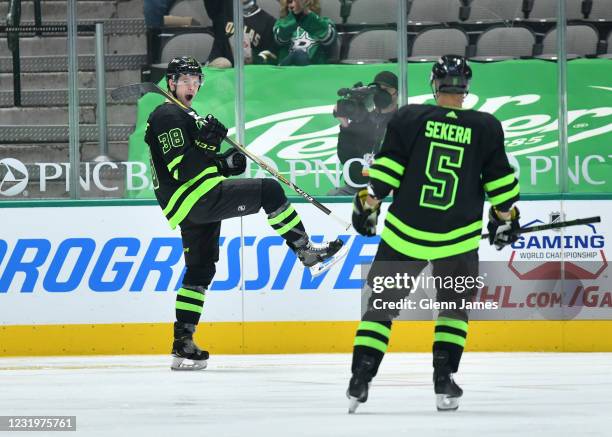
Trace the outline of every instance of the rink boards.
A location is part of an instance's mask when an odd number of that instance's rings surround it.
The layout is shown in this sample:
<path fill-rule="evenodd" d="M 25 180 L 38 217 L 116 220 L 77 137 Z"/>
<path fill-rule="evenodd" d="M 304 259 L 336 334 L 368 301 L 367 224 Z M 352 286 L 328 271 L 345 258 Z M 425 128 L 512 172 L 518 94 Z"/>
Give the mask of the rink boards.
<path fill-rule="evenodd" d="M 157 206 L 151 203 L 49 203 L 39 206 L 9 204 L 0 210 L 5 231 L 0 241 L 0 355 L 168 353 L 176 290 L 180 285 L 184 267 L 179 231 L 171 231 Z M 312 278 L 267 224 L 264 213 L 224 222 L 221 234 L 221 253 L 216 276 L 207 296 L 198 334 L 200 341 L 214 353 L 262 353 L 349 352 L 360 313 L 361 267 L 373 258 L 378 241 L 340 230 L 335 223 L 308 203 L 295 205 L 313 239 L 342 238 L 350 248 L 346 259 L 320 278 Z M 473 312 L 468 345 L 469 350 L 494 351 L 612 351 L 612 290 L 608 279 L 607 246 L 612 236 L 610 200 L 547 200 L 522 203 L 522 225 L 547 223 L 564 215 L 565 219 L 601 215 L 602 223 L 525 236 L 513 248 L 498 252 L 482 243 L 480 258 L 507 268 L 507 276 L 531 285 L 522 288 L 503 281 L 493 282 L 475 300 L 496 302 L 496 309 Z M 422 309 L 404 316 L 410 320 L 395 323 L 391 343 L 391 351 L 429 351 L 433 333 L 432 310 Z M 565 271 L 573 274 L 571 283 L 553 276 L 562 251 Z M 333 212 L 349 221 L 351 205 L 345 203 L 328 203 Z"/>

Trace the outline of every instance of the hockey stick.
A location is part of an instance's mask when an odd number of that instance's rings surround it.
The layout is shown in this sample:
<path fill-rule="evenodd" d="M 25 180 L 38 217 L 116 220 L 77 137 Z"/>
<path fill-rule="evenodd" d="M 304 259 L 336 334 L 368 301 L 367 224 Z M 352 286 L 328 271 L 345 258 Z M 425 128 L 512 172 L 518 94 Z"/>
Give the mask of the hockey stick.
<path fill-rule="evenodd" d="M 346 230 L 350 229 L 350 224 L 333 214 L 331 210 L 326 207 L 310 195 L 279 173 L 267 164 L 258 156 L 249 151 L 246 147 L 227 137 L 223 139 L 237 150 L 244 154 L 277 179 L 288 186 L 305 199 L 327 215 L 334 219 Z M 202 123 L 206 123 L 205 118 L 200 116 L 193 110 L 185 105 L 168 92 L 159 87 L 157 84 L 146 82 L 119 87 L 111 92 L 111 97 L 116 100 L 122 100 L 136 97 L 140 97 L 147 93 L 151 92 L 159 94 L 165 97 L 174 103 L 185 112 L 197 121 Z"/>
<path fill-rule="evenodd" d="M 111 91 L 111 98 L 118 101 L 136 98 L 139 98 L 150 92 L 157 92 L 157 88 L 155 84 L 147 82 L 143 83 L 140 83 L 122 86 L 115 89 Z"/>
<path fill-rule="evenodd" d="M 592 217 L 572 220 L 568 221 L 564 221 L 541 225 L 534 226 L 520 229 L 514 232 L 515 235 L 536 232 L 553 229 L 563 228 L 567 227 L 580 225 L 585 224 L 597 223 L 601 222 L 601 217 L 599 216 Z M 485 239 L 489 237 L 489 233 L 481 234 L 481 238 Z"/>

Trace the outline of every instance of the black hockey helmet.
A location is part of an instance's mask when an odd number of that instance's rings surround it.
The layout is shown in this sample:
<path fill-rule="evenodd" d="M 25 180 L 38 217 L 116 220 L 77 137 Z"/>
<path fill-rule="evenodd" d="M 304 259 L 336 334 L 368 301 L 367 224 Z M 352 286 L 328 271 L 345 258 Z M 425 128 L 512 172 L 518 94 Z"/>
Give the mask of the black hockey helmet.
<path fill-rule="evenodd" d="M 435 93 L 439 92 L 453 94 L 467 94 L 469 90 L 469 85 L 472 75 L 472 71 L 465 57 L 458 55 L 444 55 L 433 65 L 430 79 L 430 83 L 433 87 Z"/>
<path fill-rule="evenodd" d="M 187 75 L 196 75 L 202 78 L 202 71 L 200 63 L 193 57 L 184 56 L 182 57 L 176 57 L 171 60 L 168 65 L 166 73 L 166 78 L 168 82 L 170 79 L 177 80 L 178 76 L 182 74 Z"/>

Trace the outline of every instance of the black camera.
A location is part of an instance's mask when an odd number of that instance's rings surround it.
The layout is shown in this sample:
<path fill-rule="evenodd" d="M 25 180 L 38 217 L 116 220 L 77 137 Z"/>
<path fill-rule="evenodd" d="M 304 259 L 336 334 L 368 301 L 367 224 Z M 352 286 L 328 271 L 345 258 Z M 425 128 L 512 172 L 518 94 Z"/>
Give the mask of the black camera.
<path fill-rule="evenodd" d="M 377 86 L 373 84 L 368 86 L 363 86 L 363 82 L 358 82 L 351 88 L 342 88 L 337 91 L 337 94 L 343 98 L 337 101 L 337 108 L 334 112 L 334 117 L 345 117 L 355 122 L 359 122 L 364 120 L 369 112 L 373 109 L 373 97 L 377 90 Z"/>

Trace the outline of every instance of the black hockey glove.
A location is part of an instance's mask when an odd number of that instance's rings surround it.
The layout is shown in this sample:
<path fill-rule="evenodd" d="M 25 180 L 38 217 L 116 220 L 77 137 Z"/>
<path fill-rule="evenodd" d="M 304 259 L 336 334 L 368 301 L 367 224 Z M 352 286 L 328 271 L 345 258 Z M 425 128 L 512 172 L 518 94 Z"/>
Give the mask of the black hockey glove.
<path fill-rule="evenodd" d="M 520 220 L 520 214 L 518 208 L 514 207 L 510 210 L 511 216 L 510 220 L 504 220 L 499 217 L 494 207 L 491 207 L 489 211 L 489 221 L 487 227 L 489 234 L 489 240 L 490 244 L 495 246 L 499 250 L 500 250 L 507 245 L 511 244 L 518 240 L 518 236 L 516 232 L 520 229 L 519 218 Z"/>
<path fill-rule="evenodd" d="M 198 132 L 198 137 L 196 140 L 196 145 L 210 151 L 215 153 L 219 151 L 221 143 L 227 134 L 227 128 L 218 120 L 209 113 L 205 118 L 206 121 Z"/>
<path fill-rule="evenodd" d="M 246 156 L 240 152 L 233 148 L 220 155 L 215 158 L 215 162 L 221 174 L 226 177 L 239 175 L 245 172 L 246 166 Z"/>
<path fill-rule="evenodd" d="M 355 194 L 353 205 L 352 223 L 355 230 L 361 235 L 370 237 L 376 235 L 376 229 L 378 217 L 380 210 L 380 205 L 373 207 L 367 205 L 366 200 L 368 193 L 367 189 L 363 189 Z"/>

